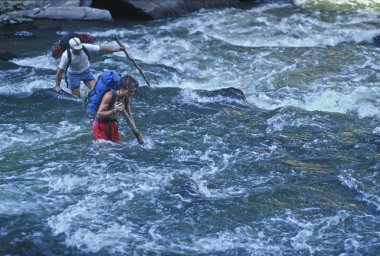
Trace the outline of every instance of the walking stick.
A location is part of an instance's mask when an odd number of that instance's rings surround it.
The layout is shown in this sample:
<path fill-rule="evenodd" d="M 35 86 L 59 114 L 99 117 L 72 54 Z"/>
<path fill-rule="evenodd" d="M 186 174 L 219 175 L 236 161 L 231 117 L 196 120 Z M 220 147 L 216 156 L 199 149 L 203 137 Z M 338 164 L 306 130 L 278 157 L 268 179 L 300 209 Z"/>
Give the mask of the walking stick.
<path fill-rule="evenodd" d="M 128 124 L 128 125 L 133 133 L 140 144 L 143 144 L 144 143 L 142 139 L 139 139 L 141 135 L 140 134 L 136 127 L 134 122 L 133 121 L 127 113 L 125 109 L 124 109 L 122 113 L 122 114 L 125 118 Z"/>
<path fill-rule="evenodd" d="M 128 59 L 131 60 L 136 67 L 139 71 L 142 76 L 149 87 L 151 87 L 151 86 L 143 71 L 142 70 L 131 56 L 130 56 L 125 48 L 126 47 L 122 44 L 117 35 L 114 36 L 114 37 L 116 41 L 122 49 L 122 50 L 125 54 Z"/>

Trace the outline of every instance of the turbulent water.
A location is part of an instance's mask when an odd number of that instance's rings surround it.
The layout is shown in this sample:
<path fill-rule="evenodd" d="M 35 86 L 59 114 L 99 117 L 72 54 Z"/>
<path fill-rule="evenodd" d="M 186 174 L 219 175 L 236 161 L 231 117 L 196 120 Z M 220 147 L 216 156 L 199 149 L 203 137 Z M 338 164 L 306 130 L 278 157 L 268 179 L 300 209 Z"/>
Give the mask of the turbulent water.
<path fill-rule="evenodd" d="M 135 23 L 57 22 L 41 22 L 2 29 L 0 49 L 9 51 L 16 56 L 9 62 L 0 62 L 0 141 L 0 255 L 380 255 L 380 249 L 380 48 L 372 39 L 380 33 L 380 13 L 373 9 L 343 11 L 327 9 L 301 8 L 284 1 L 247 6 L 243 9 L 205 10 L 177 19 Z M 132 63 L 121 53 L 92 55 L 92 67 L 96 76 L 108 68 L 131 74 L 139 80 L 141 86 L 132 101 L 132 110 L 137 125 L 145 139 L 145 145 L 139 145 L 134 139 L 124 120 L 120 119 L 122 144 L 94 142 L 91 121 L 84 118 L 84 101 L 52 93 L 58 61 L 49 55 L 53 44 L 63 34 L 71 30 L 88 32 L 95 36 L 95 44 L 117 46 L 111 36 L 118 35 L 146 74 L 153 88 L 148 88 Z M 243 100 L 230 91 L 219 90 L 228 86 L 242 90 L 248 101 Z M 83 85 L 82 96 L 87 92 Z"/>
<path fill-rule="evenodd" d="M 380 0 L 293 0 L 294 4 L 304 7 L 314 7 L 326 9 L 341 9 L 339 10 L 346 9 L 354 10 L 357 9 L 370 9 L 368 10 L 374 9 L 378 11 L 380 11 Z"/>

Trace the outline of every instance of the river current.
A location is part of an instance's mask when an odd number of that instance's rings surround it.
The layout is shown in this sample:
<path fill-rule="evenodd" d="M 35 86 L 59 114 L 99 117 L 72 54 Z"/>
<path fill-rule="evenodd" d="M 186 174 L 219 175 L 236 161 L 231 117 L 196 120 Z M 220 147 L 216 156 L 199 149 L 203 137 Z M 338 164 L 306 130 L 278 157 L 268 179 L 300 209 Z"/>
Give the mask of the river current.
<path fill-rule="evenodd" d="M 0 50 L 16 55 L 8 62 L 0 61 L 0 255 L 348 255 L 380 255 L 380 48 L 372 39 L 380 33 L 380 13 L 373 9 L 346 9 L 300 8 L 284 1 L 247 6 L 243 9 L 204 10 L 175 19 L 144 22 L 61 22 L 45 21 L 4 28 L 1 32 Z M 52 45 L 67 31 L 87 32 L 95 37 L 95 44 L 117 46 L 112 36 L 118 35 L 130 54 L 145 72 L 152 86 L 148 88 L 136 69 L 123 53 L 105 54 L 92 54 L 92 68 L 96 76 L 108 68 L 137 77 L 141 86 L 133 97 L 131 106 L 135 121 L 145 140 L 145 145 L 138 145 L 123 119 L 119 120 L 122 144 L 95 142 L 92 133 L 92 122 L 84 116 L 84 99 L 76 99 L 52 93 L 58 61 L 51 57 Z M 230 91 L 221 89 L 230 87 L 243 91 L 248 101 L 242 100 Z M 87 92 L 82 85 L 82 96 Z"/>

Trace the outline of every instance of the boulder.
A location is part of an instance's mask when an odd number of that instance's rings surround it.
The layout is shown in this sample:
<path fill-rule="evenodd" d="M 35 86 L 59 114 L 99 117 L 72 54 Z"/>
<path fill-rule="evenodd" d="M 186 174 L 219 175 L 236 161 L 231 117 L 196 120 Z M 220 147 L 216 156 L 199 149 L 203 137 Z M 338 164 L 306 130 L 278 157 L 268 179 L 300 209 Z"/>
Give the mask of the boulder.
<path fill-rule="evenodd" d="M 11 24 L 23 22 L 27 21 L 31 21 L 34 19 L 44 19 L 67 20 L 98 20 L 111 21 L 112 17 L 108 10 L 102 10 L 88 7 L 70 6 L 55 7 L 37 8 L 30 10 L 13 11 L 2 15 L 0 15 L 0 22 L 4 24 Z"/>
<path fill-rule="evenodd" d="M 8 12 L 10 11 L 21 10 L 37 8 L 43 7 L 54 6 L 81 6 L 81 0 L 2 0 L 0 3 L 0 13 Z"/>
<path fill-rule="evenodd" d="M 94 8 L 86 7 L 76 7 L 74 6 L 70 7 L 62 6 L 60 7 L 54 7 L 42 8 L 32 14 L 30 18 L 48 19 L 69 20 L 97 20 L 112 21 L 112 17 L 108 10 L 102 10 Z"/>
<path fill-rule="evenodd" d="M 24 16 L 28 13 L 25 11 L 11 11 L 13 12 L 8 12 L 4 14 L 0 15 L 0 23 L 7 25 L 9 25 L 27 22 L 31 22 L 34 20 L 30 18 L 26 18 L 26 16 Z"/>
<path fill-rule="evenodd" d="M 245 102 L 247 102 L 246 96 L 242 90 L 233 87 L 229 87 L 227 88 L 223 88 L 211 91 L 204 91 L 202 95 L 208 97 L 219 97 L 228 98 Z"/>
<path fill-rule="evenodd" d="M 156 19 L 176 17 L 205 8 L 215 8 L 238 7 L 241 1 L 255 1 L 253 0 L 0 0 L 0 23 L 7 24 L 13 24 L 23 22 L 33 21 L 33 19 L 48 19 L 91 20 L 104 20 L 108 21 L 112 20 L 109 10 L 114 11 L 122 17 L 131 14 L 135 16 L 150 19 Z M 100 9 L 90 7 L 99 7 Z"/>

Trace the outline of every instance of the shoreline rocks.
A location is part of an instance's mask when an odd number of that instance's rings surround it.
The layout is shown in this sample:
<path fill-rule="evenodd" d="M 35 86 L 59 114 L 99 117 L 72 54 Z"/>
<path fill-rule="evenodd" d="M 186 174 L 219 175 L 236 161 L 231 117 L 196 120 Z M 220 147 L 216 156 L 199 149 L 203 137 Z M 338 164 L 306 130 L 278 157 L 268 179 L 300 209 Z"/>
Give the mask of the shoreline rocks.
<path fill-rule="evenodd" d="M 238 7 L 241 2 L 246 2 L 247 0 L 172 0 L 168 1 L 156 0 L 66 0 L 4 0 L 0 4 L 0 24 L 7 25 L 11 25 L 26 22 L 32 22 L 36 19 L 73 20 L 91 20 L 112 21 L 113 19 L 110 10 L 115 10 L 115 6 L 118 13 L 118 17 L 130 16 L 142 19 L 156 19 L 177 17 L 188 13 L 202 9 L 215 8 Z M 253 2 L 255 0 L 248 0 Z"/>
<path fill-rule="evenodd" d="M 113 21 L 110 11 L 87 7 L 73 6 L 62 6 L 60 7 L 56 7 L 36 8 L 29 10 L 14 11 L 10 12 L 0 15 L 0 22 L 7 25 L 16 24 L 24 22 L 31 22 L 35 19 L 41 19 L 64 20 L 94 20 Z"/>

